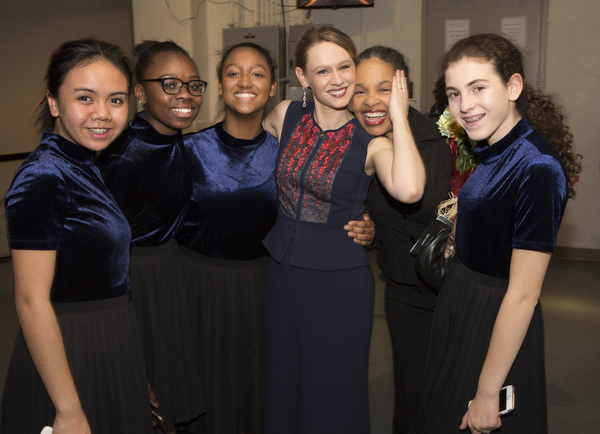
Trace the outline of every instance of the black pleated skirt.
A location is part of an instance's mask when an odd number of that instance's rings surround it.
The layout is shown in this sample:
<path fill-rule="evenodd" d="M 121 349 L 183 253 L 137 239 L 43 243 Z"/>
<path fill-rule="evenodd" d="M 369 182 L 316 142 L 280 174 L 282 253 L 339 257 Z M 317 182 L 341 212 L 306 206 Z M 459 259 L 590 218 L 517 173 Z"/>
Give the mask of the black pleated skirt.
<path fill-rule="evenodd" d="M 263 298 L 268 257 L 245 261 L 221 259 L 206 256 L 180 246 L 182 268 L 193 311 L 192 318 L 195 324 L 197 352 L 208 412 L 200 418 L 203 434 L 262 434 L 264 363 L 264 341 Z"/>
<path fill-rule="evenodd" d="M 143 357 L 135 311 L 127 295 L 110 299 L 73 303 L 54 304 L 63 340 L 69 365 L 81 403 L 93 433 L 130 434 L 153 433 Z M 19 331 L 8 371 L 2 403 L 2 433 L 38 434 L 45 425 L 52 426 L 55 416 L 55 410 L 29 354 L 21 331 Z"/>
<path fill-rule="evenodd" d="M 459 428 L 469 402 L 475 396 L 480 373 L 484 363 L 497 314 L 506 292 L 508 281 L 495 278 L 475 272 L 454 259 L 451 270 L 440 291 L 436 307 L 420 405 L 417 419 L 410 432 L 417 434 L 461 433 Z M 516 403 L 514 412 L 502 417 L 502 426 L 498 433 L 542 434 L 547 432 L 547 417 L 542 309 L 538 303 L 524 341 L 504 384 L 515 386 Z"/>
<path fill-rule="evenodd" d="M 137 313 L 145 358 L 148 380 L 156 394 L 159 405 L 158 412 L 164 418 L 169 430 L 176 424 L 187 425 L 206 411 L 196 353 L 193 331 L 197 326 L 192 320 L 192 307 L 188 293 L 185 289 L 179 263 L 178 244 L 173 240 L 162 245 L 153 247 L 134 247 L 131 252 L 130 271 L 132 287 L 132 299 Z M 194 432 L 193 425 L 189 429 Z"/>

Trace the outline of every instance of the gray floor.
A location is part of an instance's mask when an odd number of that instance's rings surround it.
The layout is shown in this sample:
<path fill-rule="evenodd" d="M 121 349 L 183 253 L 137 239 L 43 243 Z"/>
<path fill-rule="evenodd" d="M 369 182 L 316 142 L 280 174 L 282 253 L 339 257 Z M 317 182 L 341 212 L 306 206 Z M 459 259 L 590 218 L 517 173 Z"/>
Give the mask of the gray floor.
<path fill-rule="evenodd" d="M 546 337 L 546 360 L 550 434 L 594 434 L 600 432 L 600 262 L 590 262 L 553 259 L 545 283 L 542 298 Z M 392 387 L 392 360 L 383 304 L 383 285 L 377 279 L 375 313 L 372 339 L 369 378 L 372 427 L 372 434 L 391 434 L 391 423 L 393 392 Z M 0 260 L 0 390 L 2 390 L 7 366 L 18 325 L 14 305 L 12 267 L 10 261 Z"/>
<path fill-rule="evenodd" d="M 544 316 L 549 424 L 549 434 L 595 434 L 600 432 L 600 262 L 571 261 L 553 258 L 546 277 L 541 302 Z M 391 434 L 392 398 L 392 360 L 383 304 L 384 285 L 376 279 L 375 317 L 372 337 L 370 365 L 370 397 L 372 434 Z"/>

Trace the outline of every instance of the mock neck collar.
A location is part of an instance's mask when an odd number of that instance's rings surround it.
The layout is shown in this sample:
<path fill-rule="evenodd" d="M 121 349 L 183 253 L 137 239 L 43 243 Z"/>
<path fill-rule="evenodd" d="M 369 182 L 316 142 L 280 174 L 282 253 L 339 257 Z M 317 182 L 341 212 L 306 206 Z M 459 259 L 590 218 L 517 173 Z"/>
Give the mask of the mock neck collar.
<path fill-rule="evenodd" d="M 50 132 L 42 132 L 42 143 L 57 151 L 69 159 L 85 165 L 93 165 L 96 154 L 96 152 L 86 148 L 76 143 L 71 141 L 56 133 Z"/>
<path fill-rule="evenodd" d="M 141 139 L 146 143 L 157 145 L 165 145 L 177 143 L 181 137 L 181 133 L 179 132 L 173 134 L 167 135 L 159 133 L 144 117 L 144 110 L 135 115 L 134 119 L 130 122 L 130 126 Z"/>
<path fill-rule="evenodd" d="M 488 145 L 487 142 L 483 142 L 483 144 L 474 149 L 480 158 L 480 161 L 485 164 L 492 162 L 499 158 L 515 143 L 519 141 L 528 135 L 533 131 L 524 118 L 521 118 L 509 133 L 492 145 Z"/>

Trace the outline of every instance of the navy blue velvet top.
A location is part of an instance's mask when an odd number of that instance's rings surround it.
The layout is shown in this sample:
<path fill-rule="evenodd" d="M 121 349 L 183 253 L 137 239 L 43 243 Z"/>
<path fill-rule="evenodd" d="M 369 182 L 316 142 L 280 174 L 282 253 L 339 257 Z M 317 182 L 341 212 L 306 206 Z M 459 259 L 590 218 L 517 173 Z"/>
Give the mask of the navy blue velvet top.
<path fill-rule="evenodd" d="M 512 250 L 519 249 L 547 252 L 555 252 L 557 232 L 566 206 L 568 190 L 567 177 L 558 154 L 553 146 L 532 129 L 522 118 L 505 137 L 492 145 L 476 148 L 481 160 L 478 167 L 462 188 L 459 195 L 456 240 L 457 257 L 473 271 L 508 280 Z"/>
<path fill-rule="evenodd" d="M 190 170 L 193 175 L 193 192 L 185 224 L 178 238 L 179 243 L 195 251 L 211 257 L 236 260 L 250 260 L 265 256 L 267 252 L 261 241 L 274 224 L 277 211 L 277 197 L 274 174 L 278 145 L 278 140 L 264 130 L 251 140 L 238 139 L 228 134 L 223 127 L 222 122 L 201 131 L 184 136 L 184 145 Z"/>
<path fill-rule="evenodd" d="M 116 297 L 127 293 L 130 289 L 129 272 L 129 249 L 131 234 L 128 223 L 102 180 L 99 170 L 93 164 L 95 153 L 53 133 L 43 133 L 40 145 L 29 156 L 15 174 L 5 199 L 6 217 L 10 249 L 31 250 L 57 250 L 57 260 L 54 279 L 51 291 L 51 301 L 56 303 L 85 301 Z"/>
<path fill-rule="evenodd" d="M 102 153 L 97 162 L 105 182 L 130 223 L 133 237 L 132 245 L 140 247 L 157 246 L 174 239 L 183 225 L 192 189 L 192 181 L 187 167 L 181 134 L 165 135 L 161 134 L 143 118 L 143 112 L 137 114 L 126 131 Z"/>
<path fill-rule="evenodd" d="M 374 175 L 367 175 L 364 170 L 368 144 L 372 139 L 354 118 L 336 130 L 323 131 L 313 119 L 314 105 L 309 103 L 304 111 L 300 102 L 291 102 L 284 119 L 276 177 L 279 196 L 279 204 L 277 222 L 264 241 L 273 259 L 280 262 L 288 249 L 293 249 L 290 265 L 325 270 L 345 269 L 369 264 L 365 248 L 353 242 L 342 227 L 350 220 L 361 220 L 368 188 Z"/>

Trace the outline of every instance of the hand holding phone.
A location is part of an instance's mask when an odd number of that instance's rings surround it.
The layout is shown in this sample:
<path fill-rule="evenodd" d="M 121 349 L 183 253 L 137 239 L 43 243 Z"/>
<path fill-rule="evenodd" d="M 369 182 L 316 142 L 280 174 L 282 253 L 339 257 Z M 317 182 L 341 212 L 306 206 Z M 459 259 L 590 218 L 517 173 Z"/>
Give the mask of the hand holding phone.
<path fill-rule="evenodd" d="M 499 407 L 499 415 L 501 416 L 509 413 L 514 410 L 515 402 L 514 386 L 510 385 L 501 389 L 500 393 L 499 402 L 500 406 Z"/>
<path fill-rule="evenodd" d="M 499 415 L 502 416 L 507 414 L 513 411 L 515 406 L 515 399 L 514 386 L 510 385 L 501 389 L 499 396 Z M 472 401 L 469 401 L 468 407 L 470 406 Z"/>

